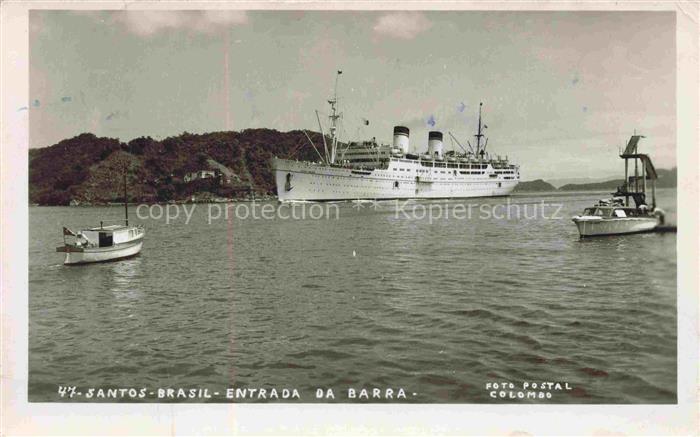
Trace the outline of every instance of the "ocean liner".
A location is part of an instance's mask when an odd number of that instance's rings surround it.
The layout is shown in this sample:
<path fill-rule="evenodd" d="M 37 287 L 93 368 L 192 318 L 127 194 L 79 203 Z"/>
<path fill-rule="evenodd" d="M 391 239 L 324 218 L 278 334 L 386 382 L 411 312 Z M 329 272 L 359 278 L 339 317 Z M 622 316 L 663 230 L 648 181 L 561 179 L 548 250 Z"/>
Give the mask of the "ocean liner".
<path fill-rule="evenodd" d="M 320 158 L 318 162 L 293 160 L 274 157 L 272 163 L 279 202 L 309 201 L 461 198 L 508 196 L 519 182 L 519 166 L 509 162 L 507 157 L 494 156 L 486 152 L 487 140 L 484 133 L 487 126 L 482 124 L 482 102 L 479 106 L 479 120 L 474 147 L 467 141 L 467 149 L 449 132 L 450 137 L 463 150 L 459 152 L 454 150 L 446 151 L 443 144 L 443 132 L 431 130 L 428 134 L 427 152 L 411 153 L 409 146 L 409 128 L 395 125 L 392 144 L 378 144 L 376 140 L 349 143 L 345 145 L 338 141 L 338 120 L 343 116 L 338 110 L 337 85 L 339 76 L 343 72 L 337 71 L 334 96 L 328 100 L 331 110 L 329 117 L 329 135 L 326 136 L 317 110 L 316 114 L 323 139 L 323 152 L 308 138 Z"/>

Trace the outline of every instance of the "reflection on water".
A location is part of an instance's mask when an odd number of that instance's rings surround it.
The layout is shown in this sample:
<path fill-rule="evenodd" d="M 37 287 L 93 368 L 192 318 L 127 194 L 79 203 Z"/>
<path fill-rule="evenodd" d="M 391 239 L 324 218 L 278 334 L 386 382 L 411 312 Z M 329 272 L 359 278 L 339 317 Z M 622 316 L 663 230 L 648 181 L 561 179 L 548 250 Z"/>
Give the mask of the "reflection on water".
<path fill-rule="evenodd" d="M 60 255 L 53 252 L 63 224 L 78 227 L 121 213 L 120 208 L 30 208 L 29 349 L 30 401 L 56 401 L 56 383 L 101 387 L 295 387 L 312 398 L 315 388 L 403 387 L 418 394 L 411 402 L 493 402 L 484 386 L 493 381 L 567 381 L 577 389 L 555 396 L 550 402 L 593 403 L 675 403 L 676 367 L 676 234 L 649 234 L 580 239 L 570 218 L 602 196 L 598 193 L 575 193 L 545 197 L 548 203 L 562 203 L 561 220 L 533 219 L 406 219 L 385 202 L 379 210 L 341 202 L 339 220 L 220 220 L 207 225 L 206 204 L 196 209 L 189 224 L 145 221 L 147 234 L 142 254 L 129 260 L 76 267 L 62 267 Z M 660 190 L 661 205 L 672 218 L 675 211 L 675 190 Z M 543 198 L 520 196 L 509 199 L 512 204 L 537 205 Z M 461 203 L 504 206 L 505 199 L 475 199 Z M 461 201 L 439 202 L 441 207 L 453 207 Z M 410 205 L 432 205 L 418 200 Z"/>
<path fill-rule="evenodd" d="M 134 290 L 138 291 L 140 287 L 142 278 L 141 265 L 141 258 L 138 256 L 118 262 L 110 263 L 109 264 L 111 271 L 107 276 L 107 281 L 111 280 L 110 290 L 114 292 L 128 292 Z"/>

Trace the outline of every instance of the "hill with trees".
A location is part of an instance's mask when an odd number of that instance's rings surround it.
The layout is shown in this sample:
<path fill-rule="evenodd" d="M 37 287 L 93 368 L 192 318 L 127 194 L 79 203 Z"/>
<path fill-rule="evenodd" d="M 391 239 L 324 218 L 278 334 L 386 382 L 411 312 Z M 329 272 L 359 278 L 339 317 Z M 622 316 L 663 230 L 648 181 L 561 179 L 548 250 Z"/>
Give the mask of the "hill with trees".
<path fill-rule="evenodd" d="M 559 188 L 560 191 L 586 191 L 615 190 L 624 183 L 624 179 L 620 178 L 601 182 L 577 184 L 567 184 Z M 656 188 L 671 188 L 676 187 L 677 181 L 677 168 L 671 169 L 657 169 L 658 179 L 656 183 Z"/>
<path fill-rule="evenodd" d="M 541 179 L 536 179 L 538 180 L 520 182 L 515 188 L 514 192 L 550 192 L 557 191 L 556 187 Z"/>
<path fill-rule="evenodd" d="M 129 200 L 135 202 L 163 202 L 188 199 L 195 194 L 232 198 L 245 196 L 249 194 L 270 195 L 275 192 L 274 179 L 269 160 L 274 156 L 288 158 L 317 160 L 318 156 L 302 131 L 280 132 L 269 129 L 248 129 L 240 132 L 218 132 L 203 134 L 186 133 L 159 141 L 148 137 L 140 137 L 125 143 L 113 138 L 105 138 L 86 133 L 62 141 L 52 146 L 29 151 L 29 203 L 44 205 L 94 204 L 123 201 L 123 173 L 127 169 Z M 217 176 L 204 179 L 188 180 L 188 175 L 203 170 L 214 171 Z M 315 144 L 322 144 L 321 134 L 309 132 Z"/>

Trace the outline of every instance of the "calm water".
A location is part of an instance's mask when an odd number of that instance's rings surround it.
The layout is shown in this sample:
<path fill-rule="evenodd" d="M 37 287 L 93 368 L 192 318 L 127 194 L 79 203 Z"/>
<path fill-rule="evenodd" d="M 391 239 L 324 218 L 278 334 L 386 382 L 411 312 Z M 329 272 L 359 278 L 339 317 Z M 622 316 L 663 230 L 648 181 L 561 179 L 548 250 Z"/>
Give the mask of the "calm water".
<path fill-rule="evenodd" d="M 138 220 L 148 229 L 142 255 L 130 260 L 76 267 L 62 266 L 62 255 L 53 251 L 61 242 L 61 226 L 79 229 L 107 218 L 121 219 L 122 208 L 29 208 L 29 395 L 31 401 L 58 401 L 57 385 L 74 385 L 80 388 L 139 387 L 209 388 L 220 392 L 227 387 L 298 388 L 303 402 L 313 402 L 316 387 L 334 388 L 337 401 L 346 401 L 347 388 L 405 388 L 408 402 L 505 402 L 490 398 L 487 382 L 544 382 L 568 382 L 573 389 L 554 393 L 549 402 L 582 403 L 676 403 L 676 234 L 645 234 L 580 240 L 570 217 L 605 195 L 597 192 L 563 195 L 516 196 L 510 200 L 532 215 L 540 201 L 563 204 L 559 219 L 479 219 L 479 206 L 504 204 L 505 199 L 477 199 L 436 204 L 449 208 L 461 203 L 475 205 L 471 220 L 397 217 L 395 203 L 386 203 L 378 210 L 340 204 L 338 220 L 257 220 L 232 217 L 207 223 L 208 205 L 198 205 L 188 225 L 181 206 L 179 219 L 166 226 L 165 220 Z M 676 190 L 661 190 L 659 203 L 674 220 Z M 551 217 L 557 208 L 547 207 L 544 214 Z"/>

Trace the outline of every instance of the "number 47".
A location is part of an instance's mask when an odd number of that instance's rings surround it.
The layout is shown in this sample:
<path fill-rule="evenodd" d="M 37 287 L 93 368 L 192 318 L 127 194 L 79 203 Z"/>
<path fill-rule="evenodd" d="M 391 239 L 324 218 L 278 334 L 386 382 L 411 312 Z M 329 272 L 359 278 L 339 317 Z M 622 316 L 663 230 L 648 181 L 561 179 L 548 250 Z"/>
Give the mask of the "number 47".
<path fill-rule="evenodd" d="M 58 389 L 58 393 L 61 397 L 65 397 L 66 395 L 70 398 L 71 398 L 75 395 L 76 391 L 76 387 L 74 386 L 69 386 L 71 387 L 65 386 L 59 386 Z"/>

